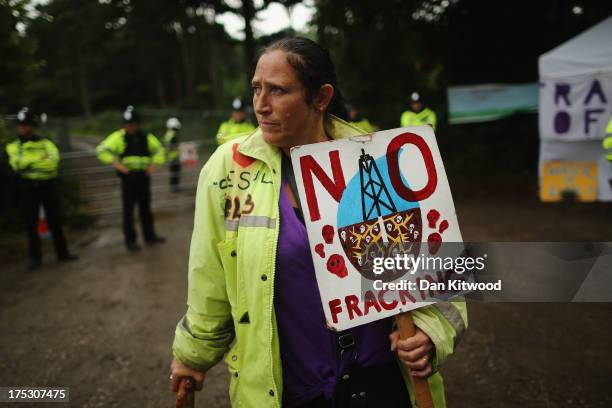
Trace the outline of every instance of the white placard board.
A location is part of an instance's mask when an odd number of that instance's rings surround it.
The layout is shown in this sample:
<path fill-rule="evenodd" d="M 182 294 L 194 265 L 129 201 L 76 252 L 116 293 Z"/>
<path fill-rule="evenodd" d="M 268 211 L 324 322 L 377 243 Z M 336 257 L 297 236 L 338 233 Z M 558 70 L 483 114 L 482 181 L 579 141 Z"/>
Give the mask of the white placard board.
<path fill-rule="evenodd" d="M 301 205 L 303 212 L 327 325 L 334 330 L 343 330 L 430 304 L 419 301 L 418 291 L 411 294 L 406 291 L 381 291 L 376 294 L 363 290 L 364 283 L 383 278 L 389 281 L 402 276 L 374 273 L 374 258 L 389 257 L 399 253 L 409 253 L 414 256 L 434 255 L 440 256 L 442 242 L 463 242 L 447 178 L 433 131 L 428 125 L 381 131 L 369 135 L 302 146 L 292 149 L 291 156 Z"/>
<path fill-rule="evenodd" d="M 193 166 L 197 164 L 199 159 L 197 149 L 197 145 L 193 142 L 181 142 L 179 145 L 179 159 L 181 164 L 188 166 Z"/>

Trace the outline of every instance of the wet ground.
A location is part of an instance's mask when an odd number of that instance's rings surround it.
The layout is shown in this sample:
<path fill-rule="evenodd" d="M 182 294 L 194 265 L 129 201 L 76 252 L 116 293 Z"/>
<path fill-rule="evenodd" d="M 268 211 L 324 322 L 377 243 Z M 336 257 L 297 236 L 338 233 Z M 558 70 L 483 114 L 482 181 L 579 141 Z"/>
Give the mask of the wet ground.
<path fill-rule="evenodd" d="M 69 265 L 54 263 L 48 255 L 44 269 L 28 273 L 18 255 L 24 242 L 12 243 L 13 255 L 3 255 L 0 288 L 0 386 L 70 386 L 71 407 L 171 407 L 175 396 L 169 392 L 168 370 L 174 326 L 185 310 L 187 257 L 192 225 L 193 210 L 157 212 L 158 230 L 169 239 L 166 244 L 148 248 L 137 254 L 127 253 L 122 245 L 119 227 L 112 224 L 70 233 L 71 242 L 82 259 Z M 610 407 L 612 401 L 612 304 L 473 304 L 469 305 L 470 325 L 460 347 L 442 368 L 449 407 Z M 502 241 L 573 240 L 612 241 L 612 211 L 602 205 L 583 204 L 545 205 L 538 203 L 536 198 L 506 194 L 472 196 L 464 193 L 456 196 L 455 201 L 464 239 L 475 241 L 498 240 Z M 197 407 L 228 407 L 226 368 L 221 363 L 207 374 L 204 391 L 197 395 Z M 52 252 L 47 241 L 46 254 Z"/>

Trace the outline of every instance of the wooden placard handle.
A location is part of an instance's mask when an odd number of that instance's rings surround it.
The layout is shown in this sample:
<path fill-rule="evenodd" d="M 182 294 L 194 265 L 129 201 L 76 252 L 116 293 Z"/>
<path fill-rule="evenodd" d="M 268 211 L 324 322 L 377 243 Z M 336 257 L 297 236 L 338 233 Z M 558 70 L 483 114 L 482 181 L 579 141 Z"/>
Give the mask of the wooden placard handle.
<path fill-rule="evenodd" d="M 407 368 L 411 382 L 413 386 L 417 408 L 434 408 L 434 406 L 429 385 L 426 378 L 413 377 L 410 373 L 410 370 Z M 405 339 L 414 336 L 416 333 L 416 329 L 410 312 L 406 312 L 395 316 L 396 323 L 399 329 L 400 339 Z"/>
<path fill-rule="evenodd" d="M 194 401 L 195 400 L 194 395 L 195 381 L 189 377 L 184 377 L 180 379 L 176 400 L 176 408 L 195 408 Z"/>

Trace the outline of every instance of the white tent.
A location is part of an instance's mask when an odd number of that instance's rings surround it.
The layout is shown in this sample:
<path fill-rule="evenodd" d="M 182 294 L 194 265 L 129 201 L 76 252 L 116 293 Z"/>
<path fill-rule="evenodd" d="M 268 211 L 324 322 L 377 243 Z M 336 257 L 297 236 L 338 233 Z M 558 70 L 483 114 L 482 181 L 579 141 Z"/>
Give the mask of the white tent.
<path fill-rule="evenodd" d="M 612 15 L 603 21 L 539 57 L 539 72 L 541 77 L 548 78 L 555 78 L 579 75 L 591 75 L 606 72 L 612 72 Z"/>
<path fill-rule="evenodd" d="M 550 185 L 543 170 L 546 164 L 552 162 L 564 162 L 584 165 L 588 163 L 596 166 L 596 174 L 592 175 L 597 191 L 595 198 L 599 200 L 612 200 L 612 185 L 609 181 L 612 177 L 611 167 L 605 158 L 601 142 L 605 134 L 605 128 L 612 114 L 612 15 L 598 24 L 541 56 L 539 60 L 540 90 L 539 112 L 540 150 L 540 184 Z M 569 187 L 572 183 L 572 173 L 565 176 Z M 569 166 L 570 172 L 575 172 L 576 167 Z"/>

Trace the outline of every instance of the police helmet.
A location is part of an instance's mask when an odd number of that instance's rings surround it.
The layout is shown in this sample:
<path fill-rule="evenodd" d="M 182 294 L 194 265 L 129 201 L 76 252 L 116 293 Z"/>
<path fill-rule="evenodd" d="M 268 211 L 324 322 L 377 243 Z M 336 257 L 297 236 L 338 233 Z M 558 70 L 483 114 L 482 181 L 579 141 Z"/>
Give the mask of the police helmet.
<path fill-rule="evenodd" d="M 123 119 L 125 123 L 139 123 L 140 121 L 140 116 L 133 106 L 132 105 L 128 105 L 124 111 L 123 114 Z"/>
<path fill-rule="evenodd" d="M 168 119 L 166 123 L 166 127 L 169 129 L 173 129 L 178 130 L 181 128 L 181 122 L 176 117 L 172 117 Z"/>
<path fill-rule="evenodd" d="M 232 107 L 233 111 L 243 111 L 244 109 L 244 105 L 242 100 L 240 97 L 236 97 L 232 102 Z"/>
<path fill-rule="evenodd" d="M 18 125 L 27 125 L 36 126 L 38 125 L 38 121 L 36 116 L 29 107 L 24 107 L 17 113 L 16 117 Z"/>

